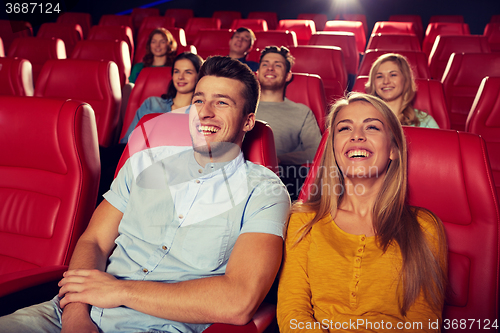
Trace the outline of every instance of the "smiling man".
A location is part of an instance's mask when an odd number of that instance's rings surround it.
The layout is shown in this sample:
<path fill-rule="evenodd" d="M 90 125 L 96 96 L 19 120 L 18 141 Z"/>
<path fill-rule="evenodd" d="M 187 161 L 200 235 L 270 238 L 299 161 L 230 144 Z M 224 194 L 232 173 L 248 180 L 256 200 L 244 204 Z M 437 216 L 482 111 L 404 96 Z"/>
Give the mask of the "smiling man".
<path fill-rule="evenodd" d="M 194 149 L 163 146 L 147 149 L 131 156 L 122 168 L 78 243 L 68 270 L 59 284 L 61 288 L 58 296 L 51 301 L 18 311 L 12 315 L 0 318 L 1 332 L 115 332 L 125 333 L 150 332 L 201 332 L 214 322 L 244 324 L 250 320 L 271 286 L 281 263 L 283 228 L 289 209 L 289 198 L 280 180 L 268 169 L 244 160 L 241 148 L 244 135 L 253 128 L 259 93 L 258 83 L 248 67 L 228 57 L 214 57 L 208 59 L 201 68 L 189 118 L 189 131 Z M 166 114 L 159 117 L 185 116 Z"/>
<path fill-rule="evenodd" d="M 229 46 L 230 50 L 229 55 L 232 59 L 236 59 L 245 64 L 249 66 L 252 71 L 256 72 L 258 69 L 258 63 L 246 59 L 247 54 L 250 52 L 256 39 L 255 35 L 251 29 L 244 27 L 239 27 L 234 33 L 231 38 L 229 42 Z"/>
<path fill-rule="evenodd" d="M 268 122 L 273 130 L 278 158 L 281 165 L 300 165 L 307 162 L 312 162 L 321 139 L 321 134 L 315 117 L 311 110 L 305 105 L 291 101 L 285 97 L 286 86 L 292 79 L 291 69 L 293 65 L 294 59 L 286 47 L 267 46 L 261 53 L 258 75 L 258 80 L 261 87 L 261 97 L 257 113 L 257 119 Z"/>

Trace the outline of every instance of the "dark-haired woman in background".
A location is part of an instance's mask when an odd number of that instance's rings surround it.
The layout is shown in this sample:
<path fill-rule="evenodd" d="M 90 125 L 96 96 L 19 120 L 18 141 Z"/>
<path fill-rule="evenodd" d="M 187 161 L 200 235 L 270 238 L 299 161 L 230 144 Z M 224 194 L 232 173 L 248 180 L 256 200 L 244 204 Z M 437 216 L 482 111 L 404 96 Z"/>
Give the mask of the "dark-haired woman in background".
<path fill-rule="evenodd" d="M 389 106 L 377 97 L 357 93 L 335 103 L 328 120 L 329 135 L 316 179 L 308 200 L 294 204 L 287 231 L 284 260 L 279 284 L 277 314 L 280 332 L 325 332 L 339 330 L 346 332 L 378 332 L 396 329 L 407 332 L 439 331 L 446 284 L 446 267 L 447 249 L 443 226 L 440 220 L 426 209 L 407 206 L 407 147 L 402 127 Z"/>
<path fill-rule="evenodd" d="M 167 92 L 160 97 L 150 97 L 145 100 L 137 111 L 125 135 L 119 143 L 127 143 L 130 135 L 139 121 L 144 115 L 154 113 L 167 113 L 190 105 L 192 97 L 198 78 L 198 74 L 203 61 L 201 57 L 192 53 L 186 52 L 180 54 L 174 59 L 172 69 L 172 77 Z"/>
<path fill-rule="evenodd" d="M 135 83 L 138 75 L 144 67 L 155 67 L 172 66 L 177 50 L 177 43 L 171 33 L 164 28 L 157 28 L 150 33 L 146 46 L 146 52 L 141 63 L 138 63 L 133 66 L 129 79 L 130 83 Z"/>
<path fill-rule="evenodd" d="M 406 58 L 399 54 L 393 53 L 389 53 L 381 56 L 373 63 L 370 72 L 369 79 L 365 86 L 366 93 L 376 96 L 385 101 L 397 116 L 402 125 L 432 128 L 439 128 L 438 124 L 432 116 L 421 110 L 418 110 L 413 107 L 413 101 L 417 90 L 412 71 Z"/>

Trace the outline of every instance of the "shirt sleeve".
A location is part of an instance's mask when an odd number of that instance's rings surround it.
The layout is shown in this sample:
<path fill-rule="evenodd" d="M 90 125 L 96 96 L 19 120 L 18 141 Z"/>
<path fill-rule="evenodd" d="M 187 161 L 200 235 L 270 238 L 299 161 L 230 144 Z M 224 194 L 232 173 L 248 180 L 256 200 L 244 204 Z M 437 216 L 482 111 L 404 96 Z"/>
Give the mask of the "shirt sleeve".
<path fill-rule="evenodd" d="M 297 150 L 289 153 L 283 154 L 279 156 L 280 164 L 289 165 L 300 165 L 308 162 L 312 162 L 313 160 L 321 140 L 321 133 L 316 119 L 312 111 L 308 108 L 300 133 L 300 144 Z"/>
<path fill-rule="evenodd" d="M 254 188 L 245 214 L 241 233 L 256 232 L 272 234 L 284 238 L 284 227 L 289 213 L 290 205 L 290 199 L 286 188 L 276 176 L 276 179 L 270 179 L 259 181 L 259 185 Z"/>
<path fill-rule="evenodd" d="M 294 214 L 290 217 L 285 244 L 284 260 L 282 267 L 279 283 L 278 292 L 277 317 L 279 328 L 281 333 L 294 332 L 292 333 L 307 332 L 328 332 L 328 330 L 322 329 L 306 329 L 306 323 L 312 323 L 316 322 L 311 302 L 311 291 L 308 276 L 308 254 L 310 243 L 310 233 L 296 245 L 295 242 L 302 231 L 300 229 L 313 215 L 300 213 Z"/>
<path fill-rule="evenodd" d="M 133 175 L 131 166 L 130 159 L 122 166 L 116 178 L 112 182 L 110 190 L 102 196 L 112 205 L 123 213 L 124 213 L 130 197 L 131 187 L 133 180 Z"/>
<path fill-rule="evenodd" d="M 421 122 L 420 125 L 420 127 L 428 128 L 432 128 L 439 129 L 439 126 L 433 117 L 425 112 L 421 111 L 418 111 L 418 117 Z"/>

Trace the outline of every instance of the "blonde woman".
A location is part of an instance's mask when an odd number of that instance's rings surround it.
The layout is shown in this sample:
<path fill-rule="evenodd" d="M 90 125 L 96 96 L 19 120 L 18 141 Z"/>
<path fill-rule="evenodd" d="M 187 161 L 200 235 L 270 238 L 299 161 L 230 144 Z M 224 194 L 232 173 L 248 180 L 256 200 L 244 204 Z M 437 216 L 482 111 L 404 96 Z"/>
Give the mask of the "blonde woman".
<path fill-rule="evenodd" d="M 434 118 L 425 112 L 414 108 L 412 103 L 416 92 L 416 87 L 411 69 L 406 58 L 399 54 L 393 53 L 389 53 L 381 56 L 373 63 L 370 72 L 369 79 L 365 86 L 366 92 L 371 95 L 377 96 L 386 102 L 394 113 L 396 114 L 402 125 L 432 128 L 440 128 Z"/>
<path fill-rule="evenodd" d="M 309 198 L 304 202 L 297 202 L 293 207 L 288 227 L 284 261 L 279 284 L 277 313 L 280 332 L 325 332 L 337 330 L 355 332 L 383 331 L 401 328 L 411 332 L 439 331 L 446 284 L 446 242 L 441 221 L 426 209 L 407 206 L 407 152 L 405 138 L 399 121 L 386 103 L 374 96 L 357 93 L 336 102 L 328 119 L 329 135 L 317 177 Z"/>

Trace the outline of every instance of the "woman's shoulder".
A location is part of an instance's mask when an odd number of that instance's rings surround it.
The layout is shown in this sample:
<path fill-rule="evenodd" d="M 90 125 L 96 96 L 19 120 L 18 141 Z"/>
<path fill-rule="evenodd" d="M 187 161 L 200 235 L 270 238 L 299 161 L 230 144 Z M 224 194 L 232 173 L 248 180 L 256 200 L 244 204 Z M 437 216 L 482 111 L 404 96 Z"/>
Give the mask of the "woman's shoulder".
<path fill-rule="evenodd" d="M 412 207 L 413 212 L 414 212 L 422 230 L 423 230 L 425 234 L 434 238 L 439 238 L 444 230 L 441 220 L 432 212 L 424 208 L 416 207 Z"/>
<path fill-rule="evenodd" d="M 438 128 L 439 130 L 439 126 L 433 117 L 429 114 L 427 112 L 416 109 L 414 109 L 415 113 L 418 118 L 420 122 L 420 127 L 431 128 Z"/>

